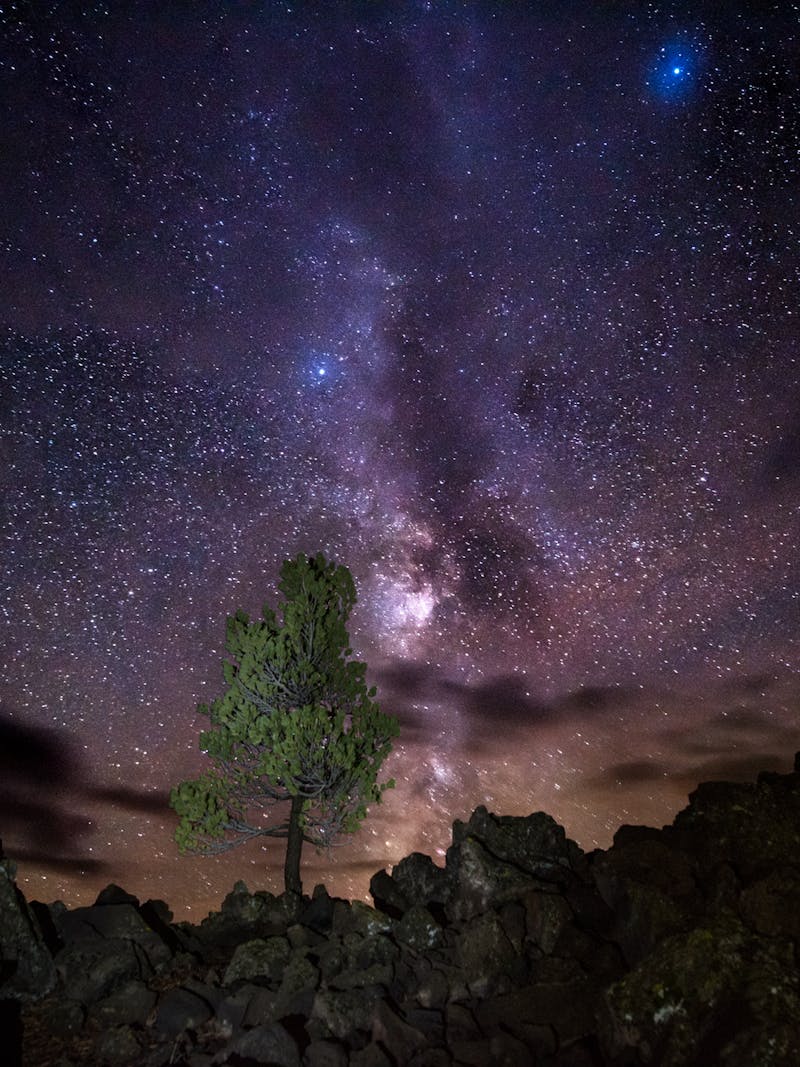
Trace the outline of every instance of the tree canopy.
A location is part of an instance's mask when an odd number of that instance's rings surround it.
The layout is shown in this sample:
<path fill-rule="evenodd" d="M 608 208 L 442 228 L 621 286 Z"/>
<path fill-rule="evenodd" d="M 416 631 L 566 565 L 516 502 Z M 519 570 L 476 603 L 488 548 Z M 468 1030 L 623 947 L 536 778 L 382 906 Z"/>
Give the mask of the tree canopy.
<path fill-rule="evenodd" d="M 182 782 L 171 791 L 170 802 L 180 819 L 175 838 L 181 851 L 214 854 L 258 836 L 286 837 L 285 889 L 301 892 L 299 868 L 303 840 L 322 848 L 332 845 L 341 834 L 356 831 L 369 807 L 394 782 L 377 783 L 379 771 L 399 730 L 397 720 L 381 712 L 365 680 L 366 664 L 353 658 L 346 624 L 357 597 L 351 571 L 318 555 L 287 560 L 281 569 L 279 614 L 265 604 L 261 618 L 253 621 L 241 610 L 227 620 L 223 675 L 227 689 L 209 705 L 198 705 L 198 711 L 210 719 L 211 729 L 200 734 L 200 747 L 211 759 L 212 769 L 197 779 Z"/>

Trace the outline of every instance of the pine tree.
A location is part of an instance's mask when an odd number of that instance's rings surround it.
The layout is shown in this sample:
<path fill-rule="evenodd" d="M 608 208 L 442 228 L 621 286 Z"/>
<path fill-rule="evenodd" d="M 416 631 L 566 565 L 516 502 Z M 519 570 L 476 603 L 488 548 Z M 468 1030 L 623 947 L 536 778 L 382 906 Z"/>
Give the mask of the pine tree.
<path fill-rule="evenodd" d="M 326 848 L 341 834 L 356 831 L 367 810 L 394 782 L 377 783 L 378 773 L 399 730 L 397 720 L 381 712 L 365 682 L 366 664 L 353 660 L 346 625 L 357 596 L 349 569 L 330 563 L 320 554 L 313 558 L 302 555 L 283 564 L 279 589 L 282 594 L 281 619 L 265 604 L 261 619 L 252 621 L 241 611 L 227 620 L 226 650 L 229 658 L 222 662 L 226 693 L 197 711 L 210 718 L 212 729 L 200 733 L 200 747 L 209 757 L 214 768 L 197 779 L 183 782 L 171 791 L 170 802 L 180 819 L 175 838 L 181 851 L 215 854 L 258 836 L 287 837 L 284 877 L 286 891 L 301 892 L 300 864 L 303 841 Z"/>

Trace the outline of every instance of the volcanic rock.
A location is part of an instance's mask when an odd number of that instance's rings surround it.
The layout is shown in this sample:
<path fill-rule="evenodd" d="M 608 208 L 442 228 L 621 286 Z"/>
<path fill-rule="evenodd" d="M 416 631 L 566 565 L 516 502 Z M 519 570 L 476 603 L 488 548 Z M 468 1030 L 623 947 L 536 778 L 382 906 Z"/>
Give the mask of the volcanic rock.
<path fill-rule="evenodd" d="M 760 775 L 756 782 L 701 785 L 669 828 L 621 827 L 610 849 L 585 855 L 549 816 L 501 817 L 479 807 L 466 822 L 455 822 L 444 868 L 418 852 L 371 879 L 375 908 L 334 898 L 320 885 L 311 897 L 251 892 L 239 881 L 217 911 L 197 926 L 175 922 L 163 901 L 140 902 L 119 886 L 109 886 L 88 909 L 26 903 L 14 884 L 10 861 L 0 863 L 0 1013 L 9 1054 L 21 1044 L 28 1066 L 106 1064 L 112 1067 L 223 1067 L 460 1067 L 484 1064 L 529 1067 L 796 1067 L 800 1060 L 800 772 Z"/>
<path fill-rule="evenodd" d="M 33 913 L 15 883 L 16 867 L 10 860 L 3 857 L 0 842 L 0 1000 L 30 1001 L 38 999 L 55 987 L 57 979 L 54 963 Z"/>

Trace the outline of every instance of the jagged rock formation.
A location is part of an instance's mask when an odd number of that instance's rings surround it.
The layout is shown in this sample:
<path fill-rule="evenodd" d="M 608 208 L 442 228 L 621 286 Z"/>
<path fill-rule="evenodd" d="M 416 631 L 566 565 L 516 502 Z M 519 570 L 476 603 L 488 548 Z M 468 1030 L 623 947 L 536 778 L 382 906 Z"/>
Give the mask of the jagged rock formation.
<path fill-rule="evenodd" d="M 55 967 L 33 912 L 14 882 L 17 867 L 4 855 L 0 841 L 0 998 L 24 1002 L 38 999 L 52 990 L 56 983 Z"/>
<path fill-rule="evenodd" d="M 0 1015 L 8 1054 L 21 1020 L 24 1061 L 29 1067 L 75 1064 L 305 1067 L 443 1067 L 491 1065 L 557 1067 L 795 1067 L 800 1061 L 800 989 L 797 952 L 800 935 L 800 753 L 790 775 L 762 774 L 754 784 L 702 784 L 669 828 L 622 827 L 609 850 L 585 854 L 549 816 L 497 817 L 479 807 L 466 823 L 456 822 L 444 869 L 417 853 L 371 879 L 375 908 L 332 898 L 319 886 L 312 898 L 253 892 L 238 882 L 218 911 L 196 926 L 175 922 L 163 901 L 140 902 L 112 885 L 89 908 L 24 904 L 7 860 L 0 864 Z"/>

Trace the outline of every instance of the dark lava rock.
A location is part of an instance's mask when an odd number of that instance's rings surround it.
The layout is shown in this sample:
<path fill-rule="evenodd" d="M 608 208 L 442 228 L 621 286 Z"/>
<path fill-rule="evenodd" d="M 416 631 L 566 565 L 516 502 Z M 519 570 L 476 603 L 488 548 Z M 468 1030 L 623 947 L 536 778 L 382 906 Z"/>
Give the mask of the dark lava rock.
<path fill-rule="evenodd" d="M 26 1064 L 217 1067 L 484 1067 L 791 1067 L 800 1063 L 800 760 L 791 775 L 761 774 L 755 783 L 702 785 L 669 828 L 621 827 L 611 849 L 585 856 L 549 816 L 498 817 L 479 807 L 467 822 L 456 822 L 444 868 L 417 852 L 371 880 L 376 908 L 333 898 L 319 885 L 311 897 L 251 892 L 239 881 L 217 912 L 197 926 L 174 922 L 165 902 L 139 900 L 118 886 L 108 886 L 88 909 L 26 904 L 14 885 L 11 863 L 0 862 L 0 1008 L 6 1056 L 23 1052 Z"/>
<path fill-rule="evenodd" d="M 57 979 L 54 963 L 33 913 L 15 884 L 16 867 L 9 859 L 0 859 L 0 1000 L 15 1000 L 25 1002 L 41 999 L 55 987 Z"/>
<path fill-rule="evenodd" d="M 256 979 L 265 982 L 279 982 L 290 957 L 290 948 L 287 938 L 275 936 L 267 939 L 256 939 L 247 941 L 237 946 L 222 979 L 222 984 L 228 986 L 238 981 Z"/>
<path fill-rule="evenodd" d="M 453 843 L 446 854 L 446 871 L 452 888 L 446 903 L 447 916 L 454 921 L 465 919 L 517 898 L 533 888 L 562 889 L 578 880 L 588 880 L 588 866 L 584 854 L 551 817 L 541 812 L 523 818 L 492 815 L 482 806 L 475 810 L 467 823 L 456 821 L 453 826 Z"/>
<path fill-rule="evenodd" d="M 221 911 L 212 913 L 196 927 L 192 928 L 201 949 L 227 948 L 234 947 L 242 941 L 284 932 L 287 927 L 295 923 L 309 899 L 287 892 L 279 896 L 263 891 L 251 894 L 244 882 L 238 881 L 223 902 Z"/>
<path fill-rule="evenodd" d="M 141 1046 L 135 1032 L 128 1026 L 120 1026 L 100 1033 L 95 1042 L 94 1049 L 94 1062 L 112 1067 L 122 1067 L 137 1060 L 141 1051 Z"/>
<path fill-rule="evenodd" d="M 618 832 L 612 849 L 597 856 L 592 865 L 592 873 L 601 895 L 616 917 L 609 935 L 619 943 L 629 964 L 634 965 L 646 956 L 664 938 L 686 928 L 702 903 L 688 858 L 667 846 L 661 839 L 654 837 L 637 837 L 625 844 L 625 836 Z"/>
<path fill-rule="evenodd" d="M 279 1023 L 271 1023 L 256 1026 L 241 1033 L 229 1046 L 229 1052 L 233 1062 L 250 1062 L 258 1064 L 268 1064 L 272 1067 L 300 1067 L 300 1055 L 297 1045 L 285 1028 Z"/>
<path fill-rule="evenodd" d="M 384 1000 L 377 1005 L 372 1022 L 372 1039 L 390 1051 L 396 1060 L 402 1063 L 406 1062 L 426 1045 L 426 1038 L 424 1033 L 402 1019 Z"/>
<path fill-rule="evenodd" d="M 159 1000 L 153 1028 L 168 1037 L 174 1037 L 189 1029 L 193 1030 L 210 1019 L 212 1015 L 212 1008 L 208 1001 L 196 993 L 186 988 L 178 988 L 164 993 Z"/>
<path fill-rule="evenodd" d="M 453 885 L 451 872 L 436 865 L 429 856 L 419 853 L 413 853 L 396 863 L 391 875 L 384 870 L 375 874 L 370 883 L 370 889 L 376 908 L 393 917 L 399 917 L 410 908 L 416 905 L 425 906 L 435 914 L 440 914 L 452 895 Z"/>
<path fill-rule="evenodd" d="M 705 881 L 721 863 L 728 864 L 745 885 L 768 875 L 778 862 L 785 864 L 793 857 L 796 866 L 800 860 L 800 774 L 794 773 L 789 775 L 762 774 L 755 783 L 710 782 L 701 784 L 690 796 L 689 806 L 677 815 L 673 825 L 665 834 L 667 841 L 690 856 L 698 878 Z"/>
<path fill-rule="evenodd" d="M 605 992 L 599 1030 L 605 1051 L 612 1059 L 635 1050 L 641 1063 L 669 1065 L 710 1063 L 770 1067 L 800 1063 L 800 987 L 793 945 L 756 938 L 734 915 L 721 915 L 708 923 L 665 940 L 650 956 Z M 760 1059 L 738 1058 L 743 1046 L 760 1050 Z"/>
<path fill-rule="evenodd" d="M 95 901 L 95 906 L 122 904 L 131 904 L 135 909 L 139 907 L 139 899 L 114 883 L 111 883 L 100 891 Z"/>
<path fill-rule="evenodd" d="M 494 858 L 542 881 L 564 884 L 568 872 L 586 873 L 586 859 L 578 845 L 566 837 L 564 829 L 549 815 L 539 812 L 526 817 L 498 816 L 491 813 L 483 806 L 478 806 L 466 824 L 457 820 L 453 826 L 453 844 L 447 858 L 447 865 L 457 865 L 458 849 L 470 838 L 479 841 Z"/>
<path fill-rule="evenodd" d="M 421 904 L 416 904 L 409 908 L 397 923 L 395 933 L 397 939 L 401 944 L 406 945 L 421 953 L 440 947 L 444 941 L 444 932 L 441 926 L 432 915 L 428 908 Z"/>
<path fill-rule="evenodd" d="M 116 989 L 111 995 L 92 1004 L 89 1010 L 89 1017 L 98 1025 L 105 1028 L 124 1025 L 144 1025 L 156 1004 L 157 994 L 148 988 L 146 984 L 139 980 L 130 980 Z"/>
<path fill-rule="evenodd" d="M 766 936 L 791 940 L 796 946 L 800 946 L 800 868 L 785 868 L 770 872 L 766 877 L 753 883 L 741 893 L 738 905 L 739 913 L 746 925 L 758 933 Z"/>
<path fill-rule="evenodd" d="M 132 941 L 120 939 L 99 939 L 93 942 L 81 939 L 74 942 L 68 941 L 55 958 L 57 971 L 62 984 L 71 997 L 87 1005 L 104 998 L 126 983 L 132 980 L 146 980 L 152 977 L 154 972 L 147 958 Z"/>
<path fill-rule="evenodd" d="M 303 1058 L 303 1067 L 348 1067 L 348 1055 L 344 1046 L 334 1041 L 321 1040 L 312 1042 L 306 1047 Z"/>

